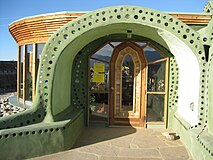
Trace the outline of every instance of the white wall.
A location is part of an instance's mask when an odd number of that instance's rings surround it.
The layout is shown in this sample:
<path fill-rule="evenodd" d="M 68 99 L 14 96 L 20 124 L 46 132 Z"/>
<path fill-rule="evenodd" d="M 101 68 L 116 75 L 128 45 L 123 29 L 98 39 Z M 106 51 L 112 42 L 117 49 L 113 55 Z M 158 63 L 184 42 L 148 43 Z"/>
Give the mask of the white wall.
<path fill-rule="evenodd" d="M 179 70 L 179 74 L 178 97 L 179 97 L 178 102 L 178 107 L 177 111 L 181 117 L 182 116 L 190 125 L 196 125 L 198 122 L 198 106 L 199 92 L 200 84 L 199 86 L 200 76 L 200 72 L 198 60 L 190 48 L 182 41 L 181 40 L 170 33 L 166 31 L 160 31 L 158 32 L 160 36 L 164 39 L 173 55 L 175 56 L 178 63 Z M 193 112 L 190 108 L 190 104 L 194 102 L 194 110 Z"/>

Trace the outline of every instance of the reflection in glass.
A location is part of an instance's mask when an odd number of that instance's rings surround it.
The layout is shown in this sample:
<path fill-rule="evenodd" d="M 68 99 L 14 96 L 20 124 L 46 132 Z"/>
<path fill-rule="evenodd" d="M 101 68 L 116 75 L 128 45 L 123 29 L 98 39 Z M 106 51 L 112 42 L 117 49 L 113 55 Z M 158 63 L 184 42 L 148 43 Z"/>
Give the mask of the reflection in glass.
<path fill-rule="evenodd" d="M 90 59 L 90 121 L 108 122 L 108 95 L 109 77 L 108 79 L 109 73 L 109 64 L 101 62 L 96 60 Z M 98 66 L 99 68 L 96 67 Z"/>
<path fill-rule="evenodd" d="M 26 82 L 26 100 L 32 100 L 32 78 L 33 62 L 33 48 L 31 44 L 30 45 L 26 45 L 26 61 L 25 59 L 26 67 L 26 76 L 25 74 L 26 78 L 25 76 Z"/>
<path fill-rule="evenodd" d="M 120 44 L 122 43 L 120 42 L 109 42 L 115 47 Z"/>
<path fill-rule="evenodd" d="M 124 60 L 122 66 L 122 111 L 132 111 L 133 109 L 133 93 L 134 77 L 134 63 L 132 57 L 129 55 L 127 55 Z"/>
<path fill-rule="evenodd" d="M 164 92 L 165 90 L 165 64 L 166 62 L 164 61 L 162 62 L 157 63 L 153 64 L 150 64 L 148 67 L 148 87 L 147 85 L 148 92 Z"/>
<path fill-rule="evenodd" d="M 44 47 L 45 43 L 39 43 L 37 44 L 36 45 L 36 56 L 37 54 L 36 64 L 35 69 L 36 67 L 36 71 L 35 74 L 36 72 L 35 77 L 36 75 L 35 79 L 37 82 L 37 73 L 40 60 L 42 51 Z"/>
<path fill-rule="evenodd" d="M 40 43 L 36 44 L 37 58 L 38 59 L 40 59 L 42 51 L 44 47 L 45 43 Z"/>
<path fill-rule="evenodd" d="M 138 117 L 140 114 L 140 108 L 141 100 L 140 102 L 141 92 L 141 64 L 138 58 L 138 53 L 134 50 L 130 48 L 127 47 L 127 48 L 120 51 L 115 63 L 115 71 L 116 69 L 115 76 L 115 93 L 114 91 L 115 96 L 114 117 L 121 118 Z M 137 88 L 137 92 L 136 90 L 135 88 Z"/>
<path fill-rule="evenodd" d="M 148 46 L 144 48 L 144 52 L 147 60 L 149 62 L 157 61 L 156 60 L 164 58 L 162 54 L 161 54 L 152 47 L 150 46 Z"/>
<path fill-rule="evenodd" d="M 94 54 L 91 56 L 94 58 L 100 59 L 108 62 L 111 60 L 111 56 L 113 51 L 113 48 L 108 44 L 107 43 L 104 47 L 99 50 Z"/>
<path fill-rule="evenodd" d="M 23 50 L 23 46 L 20 46 L 20 54 L 19 52 L 20 56 L 20 67 L 19 71 L 20 79 L 20 92 L 19 90 L 20 94 L 20 98 L 23 98 L 23 62 L 24 56 L 23 58 L 24 55 Z"/>
<path fill-rule="evenodd" d="M 95 121 L 105 121 L 106 123 L 108 116 L 108 93 L 106 92 L 96 92 L 95 94 L 93 91 L 90 95 L 90 120 Z"/>
<path fill-rule="evenodd" d="M 108 78 L 109 72 L 109 64 L 101 62 L 96 60 L 90 59 L 90 90 L 93 91 L 108 91 L 109 77 Z M 103 72 L 99 72 L 95 71 L 94 66 L 96 64 L 100 64 L 104 66 L 104 70 Z M 95 75 L 103 75 L 104 79 L 104 81 L 102 82 L 97 82 L 95 81 L 99 80 L 101 79 L 96 79 L 98 78 L 93 76 L 97 76 Z"/>
<path fill-rule="evenodd" d="M 148 43 L 144 42 L 134 42 L 137 44 L 142 47 L 146 45 Z"/>
<path fill-rule="evenodd" d="M 153 95 L 147 95 L 147 122 L 164 122 L 164 95 L 157 95 L 151 94 Z"/>

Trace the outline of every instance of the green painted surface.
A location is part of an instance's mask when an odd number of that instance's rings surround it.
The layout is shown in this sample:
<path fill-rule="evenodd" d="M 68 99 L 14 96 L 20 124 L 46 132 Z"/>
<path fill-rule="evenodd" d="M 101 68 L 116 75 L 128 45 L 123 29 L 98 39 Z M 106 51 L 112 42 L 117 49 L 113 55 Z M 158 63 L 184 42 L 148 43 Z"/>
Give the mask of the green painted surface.
<path fill-rule="evenodd" d="M 209 81 L 208 79 L 209 84 L 208 89 L 209 87 L 209 94 L 208 98 L 209 102 L 208 112 L 207 115 L 208 113 L 208 118 L 207 120 L 210 133 L 213 134 L 213 124 L 212 126 L 213 122 L 213 97 L 212 99 L 213 95 L 213 60 L 212 62 L 213 54 L 213 46 L 211 46 L 210 50 L 209 50 L 211 55 L 209 65 Z"/>
<path fill-rule="evenodd" d="M 207 90 L 208 92 L 207 97 L 209 98 L 205 99 L 210 103 L 208 103 L 206 109 L 205 107 L 206 115 L 207 117 L 205 121 L 209 124 L 207 124 L 209 130 L 212 135 L 213 133 L 213 99 L 213 65 L 213 61 L 212 63 L 213 57 L 213 18 L 209 23 L 207 27 L 206 28 L 205 33 L 205 37 L 207 40 L 205 44 L 209 47 L 209 59 L 207 75 L 206 84 Z M 211 8 L 211 12 L 213 16 L 213 1 L 210 2 L 212 3 L 208 4 L 212 6 L 209 9 Z"/>
<path fill-rule="evenodd" d="M 54 77 L 53 86 L 54 86 L 52 92 L 53 93 L 52 98 L 52 112 L 53 116 L 54 116 L 65 110 L 69 107 L 71 107 L 71 109 L 73 109 L 71 105 L 71 91 L 70 93 L 71 87 L 71 79 L 72 59 L 74 59 L 70 53 L 69 55 L 69 51 L 70 50 L 65 50 L 68 54 L 62 54 L 59 59 L 60 59 L 57 64 L 55 70 L 55 75 L 60 75 Z M 72 57 L 71 59 L 69 58 Z"/>
<path fill-rule="evenodd" d="M 204 12 L 208 13 L 213 14 L 213 1 L 211 0 L 209 0 L 206 4 L 204 8 Z"/>
<path fill-rule="evenodd" d="M 72 119 L 64 121 L 48 123 L 40 123 L 23 127 L 5 130 L 0 130 L 0 151 L 1 159 L 23 159 L 42 155 L 65 150 L 70 149 L 78 136 L 81 132 L 84 126 L 84 117 L 83 113 L 80 109 L 77 114 L 72 117 Z"/>
<path fill-rule="evenodd" d="M 178 102 L 178 80 L 179 76 L 178 71 L 178 65 L 176 60 L 174 56 L 172 57 L 170 57 L 170 61 L 169 74 L 169 84 L 168 88 L 169 86 L 168 101 L 168 127 L 172 128 L 174 127 L 172 123 L 173 123 L 173 121 L 174 115 L 177 110 Z"/>
<path fill-rule="evenodd" d="M 178 105 L 178 65 L 174 57 L 171 57 L 170 62 L 168 106 L 168 126 L 174 129 L 180 136 L 183 141 L 193 154 L 195 159 L 208 159 L 213 155 L 212 134 L 212 117 L 211 113 L 213 107 L 211 99 L 212 91 L 208 85 L 211 86 L 212 73 L 208 73 L 212 70 L 212 65 L 208 66 L 210 71 L 207 72 L 207 65 L 203 44 L 212 45 L 212 21 L 208 26 L 198 33 L 190 27 L 173 17 L 161 12 L 141 7 L 129 6 L 116 6 L 90 12 L 67 24 L 54 34 L 45 45 L 42 55 L 38 75 L 36 99 L 31 110 L 22 113 L 0 119 L 0 125 L 2 130 L 0 132 L 0 143 L 1 157 L 9 159 L 26 158 L 60 151 L 68 149 L 72 146 L 76 138 L 80 133 L 85 123 L 87 108 L 87 85 L 87 57 L 89 52 L 95 50 L 96 46 L 90 43 L 103 37 L 109 37 L 114 34 L 121 35 L 126 35 L 128 30 L 135 36 L 145 37 L 154 41 L 165 48 L 169 49 L 164 39 L 158 35 L 163 32 L 171 34 L 175 39 L 179 40 L 188 46 L 196 57 L 198 61 L 200 69 L 200 77 L 199 114 L 199 121 L 198 125 L 187 127 L 181 122 L 181 118 L 174 118 Z M 16 150 L 14 154 L 10 154 L 10 149 Z M 203 40 L 207 35 L 207 41 Z M 209 54 L 212 55 L 212 47 Z M 207 73 L 210 78 L 206 79 Z M 91 44 L 91 48 L 88 48 L 89 44 Z M 206 104 L 209 108 L 207 113 L 207 109 Z M 209 90 L 209 94 L 205 93 Z M 208 105 L 207 97 L 209 101 Z"/>

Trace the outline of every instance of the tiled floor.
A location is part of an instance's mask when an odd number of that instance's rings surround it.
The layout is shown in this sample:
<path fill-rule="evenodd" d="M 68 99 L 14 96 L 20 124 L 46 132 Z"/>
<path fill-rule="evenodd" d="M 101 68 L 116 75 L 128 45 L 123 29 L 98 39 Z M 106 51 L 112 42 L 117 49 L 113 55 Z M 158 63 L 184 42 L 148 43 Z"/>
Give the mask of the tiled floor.
<path fill-rule="evenodd" d="M 190 160 L 192 159 L 190 155 L 185 147 L 180 140 L 176 140 L 172 141 L 166 139 L 162 134 L 164 132 L 172 132 L 171 130 L 165 129 L 152 129 L 140 128 L 124 127 L 102 128 L 97 128 L 86 128 L 82 135 L 80 136 L 75 145 L 71 150 L 54 154 L 41 157 L 33 158 L 36 160 L 56 160 L 60 159 L 67 160 Z"/>

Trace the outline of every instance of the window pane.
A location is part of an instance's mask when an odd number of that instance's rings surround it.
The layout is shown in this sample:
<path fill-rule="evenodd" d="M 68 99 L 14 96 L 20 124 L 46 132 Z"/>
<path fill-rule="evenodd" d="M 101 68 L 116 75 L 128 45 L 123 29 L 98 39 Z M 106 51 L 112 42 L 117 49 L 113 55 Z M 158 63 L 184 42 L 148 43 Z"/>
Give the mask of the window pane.
<path fill-rule="evenodd" d="M 39 43 L 37 44 L 36 45 L 36 53 L 37 51 L 36 55 L 37 53 L 36 66 L 35 64 L 36 70 L 36 74 L 35 75 L 36 77 L 35 78 L 37 83 L 37 75 L 39 63 L 41 56 L 42 51 L 44 47 L 45 43 Z"/>
<path fill-rule="evenodd" d="M 120 42 L 109 42 L 115 47 L 120 44 L 122 43 Z"/>
<path fill-rule="evenodd" d="M 91 93 L 90 96 L 90 120 L 93 121 L 103 121 L 107 122 L 108 118 L 108 94 L 107 92 L 103 93 L 105 92 L 100 93 L 98 92 L 96 93 Z"/>
<path fill-rule="evenodd" d="M 109 76 L 109 65 L 106 63 L 101 62 L 96 60 L 90 59 L 90 90 L 93 91 L 108 91 L 109 79 L 108 74 Z M 98 65 L 102 67 L 103 67 L 103 72 L 101 71 L 97 71 L 95 66 L 97 66 Z"/>
<path fill-rule="evenodd" d="M 148 87 L 147 85 L 148 92 L 164 92 L 165 90 L 165 67 L 166 61 L 162 61 L 164 62 L 161 62 L 149 65 L 148 68 Z"/>
<path fill-rule="evenodd" d="M 137 44 L 142 47 L 146 45 L 148 43 L 142 42 L 134 42 Z"/>
<path fill-rule="evenodd" d="M 132 111 L 133 109 L 133 93 L 134 77 L 134 63 L 132 57 L 129 55 L 127 55 L 124 60 L 122 67 L 122 111 Z"/>
<path fill-rule="evenodd" d="M 108 118 L 108 93 L 109 79 L 108 74 L 109 76 L 109 64 L 101 62 L 96 60 L 90 59 L 90 121 L 102 121 L 107 122 Z"/>
<path fill-rule="evenodd" d="M 157 51 L 152 47 L 150 46 L 148 46 L 144 48 L 144 52 L 147 60 L 149 62 L 157 61 L 156 60 L 164 58 L 164 56 Z"/>
<path fill-rule="evenodd" d="M 32 78 L 33 62 L 33 48 L 31 44 L 30 45 L 26 45 L 26 62 L 25 60 L 26 66 L 26 78 L 25 76 L 26 80 L 26 100 L 30 100 L 31 102 L 32 98 Z"/>
<path fill-rule="evenodd" d="M 166 96 L 162 95 L 147 95 L 147 122 L 156 122 L 156 121 L 160 122 L 164 122 L 164 97 Z"/>
<path fill-rule="evenodd" d="M 37 49 L 36 47 L 37 55 L 37 59 L 40 59 L 42 51 L 44 47 L 45 43 L 40 43 L 36 44 Z"/>
<path fill-rule="evenodd" d="M 20 66 L 19 73 L 18 73 L 20 76 L 20 98 L 23 98 L 23 57 L 24 59 L 23 55 L 24 57 L 23 50 L 23 46 L 20 46 Z"/>
<path fill-rule="evenodd" d="M 104 47 L 99 50 L 94 54 L 93 53 L 92 57 L 95 58 L 107 61 L 109 62 L 111 59 L 112 51 L 113 53 L 113 48 L 108 44 L 107 43 Z"/>

